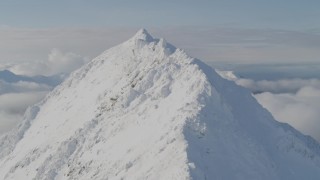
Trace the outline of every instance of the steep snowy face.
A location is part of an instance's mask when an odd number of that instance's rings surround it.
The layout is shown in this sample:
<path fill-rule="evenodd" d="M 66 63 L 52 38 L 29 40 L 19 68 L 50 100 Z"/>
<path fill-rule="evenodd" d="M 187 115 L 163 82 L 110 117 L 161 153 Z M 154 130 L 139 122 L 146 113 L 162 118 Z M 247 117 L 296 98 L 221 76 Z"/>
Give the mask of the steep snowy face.
<path fill-rule="evenodd" d="M 67 80 L 53 91 L 40 103 L 30 108 L 26 113 L 24 122 L 13 131 L 0 139 L 0 179 L 307 179 L 320 179 L 320 145 L 312 139 L 304 136 L 287 125 L 276 122 L 269 113 L 260 106 L 246 89 L 236 86 L 233 82 L 222 79 L 215 71 L 200 61 L 189 57 L 182 51 L 169 44 L 163 39 L 155 39 L 144 30 L 140 30 L 135 36 L 123 43 L 106 51 L 86 65 L 72 74 Z"/>
<path fill-rule="evenodd" d="M 144 30 L 140 30 L 135 36 L 126 42 L 103 53 L 87 65 L 75 72 L 62 85 L 57 88 L 41 103 L 30 109 L 32 111 L 18 131 L 4 137 L 2 148 L 3 156 L 0 166 L 0 179 L 73 179 L 111 179 L 115 178 L 136 179 L 187 179 L 189 175 L 188 161 L 186 152 L 187 144 L 183 135 L 186 118 L 192 119 L 201 107 L 197 99 L 201 94 L 210 93 L 210 85 L 205 76 L 185 53 L 168 44 L 162 39 L 154 39 Z"/>

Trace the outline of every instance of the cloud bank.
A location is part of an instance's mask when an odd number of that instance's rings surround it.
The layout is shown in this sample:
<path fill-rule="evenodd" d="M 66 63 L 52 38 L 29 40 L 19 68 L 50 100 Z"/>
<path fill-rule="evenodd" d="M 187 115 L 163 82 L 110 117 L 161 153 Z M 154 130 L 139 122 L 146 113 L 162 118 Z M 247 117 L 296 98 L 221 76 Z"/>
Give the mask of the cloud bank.
<path fill-rule="evenodd" d="M 14 83 L 10 83 L 0 80 L 0 95 L 6 94 L 9 93 L 27 93 L 32 92 L 47 91 L 51 90 L 52 87 L 49 86 L 44 84 L 39 84 L 32 82 L 27 82 L 21 81 Z"/>
<path fill-rule="evenodd" d="M 7 132 L 16 126 L 20 121 L 22 117 L 22 116 L 18 114 L 14 114 L 6 112 L 7 111 L 0 110 L 0 118 L 1 116 L 0 123 L 1 121 L 0 128 L 0 137 L 3 133 Z"/>
<path fill-rule="evenodd" d="M 305 61 L 319 62 L 320 50 L 320 34 L 312 31 L 294 31 L 270 29 L 251 29 L 224 27 L 173 27 L 169 28 L 149 28 L 149 31 L 156 37 L 163 37 L 173 44 L 180 48 L 184 49 L 191 55 L 200 59 L 208 61 L 235 62 L 256 62 L 260 63 L 267 62 L 301 62 L 302 58 Z M 81 56 L 85 56 L 91 59 L 107 49 L 128 39 L 141 27 L 133 28 L 63 28 L 33 29 L 6 27 L 0 28 L 0 61 L 4 62 L 15 61 L 38 61 L 46 58 L 49 51 L 56 47 L 66 52 L 73 52 Z"/>
<path fill-rule="evenodd" d="M 31 85 L 27 83 L 19 83 L 19 85 L 15 85 L 7 84 L 9 86 L 13 86 L 12 92 L 8 93 L 0 92 L 0 135 L 8 131 L 18 124 L 22 119 L 24 113 L 27 107 L 38 102 L 48 93 L 51 88 L 45 87 L 47 88 L 44 88 L 40 85 L 31 84 Z M 2 86 L 6 84 L 1 84 L 1 88 Z"/>
<path fill-rule="evenodd" d="M 21 79 L 16 82 L 1 80 L 6 78 L 0 78 L 0 135 L 16 126 L 22 119 L 24 113 L 28 106 L 32 105 L 38 102 L 49 92 L 54 88 L 55 83 L 41 82 L 44 81 L 49 81 L 56 82 L 57 80 L 55 76 L 49 77 L 40 77 L 43 79 L 38 81 L 32 82 L 26 82 L 23 78 L 29 76 L 41 75 L 45 75 L 68 74 L 81 66 L 88 61 L 88 59 L 74 53 L 68 52 L 63 52 L 58 49 L 52 49 L 49 54 L 47 59 L 40 61 L 33 61 L 18 63 L 4 64 L 0 66 L 0 70 L 5 69 L 20 75 L 28 75 L 26 76 L 21 76 L 11 75 L 17 78 L 21 78 Z"/>
<path fill-rule="evenodd" d="M 278 121 L 288 123 L 303 133 L 311 136 L 320 142 L 320 79 L 291 79 L 267 80 L 256 80 L 241 78 L 237 77 L 232 71 L 216 71 L 223 77 L 233 81 L 237 84 L 251 90 L 255 94 L 254 96 L 260 104 L 272 113 L 272 114 Z"/>
<path fill-rule="evenodd" d="M 3 68 L 5 68 L 16 74 L 23 75 L 27 75 L 31 76 L 38 75 L 46 75 L 46 76 L 59 74 L 64 73 L 62 74 L 67 74 L 82 66 L 84 63 L 88 62 L 88 58 L 83 57 L 77 54 L 69 52 L 63 52 L 60 50 L 55 48 L 53 49 L 52 49 L 48 56 L 49 57 L 45 60 L 39 61 L 32 61 L 20 63 L 3 65 Z"/>
<path fill-rule="evenodd" d="M 245 79 L 241 78 L 236 80 L 236 83 L 251 90 L 251 91 L 255 93 L 267 92 L 276 93 L 274 94 L 283 93 L 294 93 L 298 92 L 301 88 L 309 86 L 319 89 L 320 87 L 320 80 L 318 79 L 283 79 L 271 81 L 272 80 L 263 80 L 257 81 L 249 79 Z"/>
<path fill-rule="evenodd" d="M 308 86 L 301 88 L 297 93 L 289 94 L 291 93 L 275 94 L 267 92 L 255 95 L 255 96 L 259 103 L 271 112 L 276 119 L 282 122 L 286 122 L 299 130 L 305 134 L 310 135 L 316 139 L 320 142 L 320 89 L 313 87 Z"/>

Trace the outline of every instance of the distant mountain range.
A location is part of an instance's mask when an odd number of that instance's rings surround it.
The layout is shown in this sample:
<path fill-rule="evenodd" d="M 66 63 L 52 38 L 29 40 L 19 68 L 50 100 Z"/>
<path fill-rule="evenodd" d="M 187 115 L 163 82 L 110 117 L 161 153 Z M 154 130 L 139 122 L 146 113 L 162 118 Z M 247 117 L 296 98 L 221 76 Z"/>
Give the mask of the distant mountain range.
<path fill-rule="evenodd" d="M 15 83 L 20 81 L 29 82 L 33 82 L 39 84 L 45 84 L 53 87 L 56 86 L 62 82 L 65 76 L 61 74 L 62 75 L 47 76 L 43 76 L 39 75 L 35 76 L 27 76 L 14 74 L 14 73 L 8 70 L 4 70 L 0 71 L 0 80 L 10 83 Z"/>

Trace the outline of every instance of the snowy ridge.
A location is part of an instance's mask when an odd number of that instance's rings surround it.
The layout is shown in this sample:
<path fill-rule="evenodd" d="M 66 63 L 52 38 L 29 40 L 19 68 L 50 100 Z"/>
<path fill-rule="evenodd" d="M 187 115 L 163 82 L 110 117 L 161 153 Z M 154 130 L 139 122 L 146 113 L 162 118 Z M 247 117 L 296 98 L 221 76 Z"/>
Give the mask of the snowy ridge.
<path fill-rule="evenodd" d="M 17 143 L 23 138 L 24 134 L 29 128 L 33 119 L 35 118 L 39 110 L 39 107 L 35 105 L 30 107 L 26 110 L 26 111 L 21 124 L 17 127 L 7 134 L 6 134 L 1 137 L 0 138 L 0 158 L 2 158 L 11 153 Z"/>
<path fill-rule="evenodd" d="M 318 179 L 320 175 L 320 146 L 316 141 L 299 133 L 288 125 L 276 122 L 270 114 L 258 104 L 248 91 L 221 77 L 212 69 L 200 61 L 190 57 L 183 51 L 169 44 L 163 39 L 154 39 L 147 31 L 142 29 L 133 37 L 124 43 L 106 51 L 86 65 L 71 74 L 69 78 L 46 97 L 42 102 L 30 109 L 29 113 L 20 127 L 2 138 L 0 142 L 0 179 L 276 179 Z"/>

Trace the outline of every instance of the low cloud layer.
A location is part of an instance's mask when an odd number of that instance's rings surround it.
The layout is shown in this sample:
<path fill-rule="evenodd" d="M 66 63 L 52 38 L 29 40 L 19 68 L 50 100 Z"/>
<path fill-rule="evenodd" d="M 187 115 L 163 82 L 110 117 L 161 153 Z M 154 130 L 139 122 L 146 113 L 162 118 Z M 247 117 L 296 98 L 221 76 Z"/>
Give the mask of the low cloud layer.
<path fill-rule="evenodd" d="M 286 122 L 299 130 L 305 134 L 310 135 L 316 139 L 320 142 L 320 89 L 308 86 L 302 88 L 296 93 L 275 94 L 267 92 L 255 95 L 255 96 L 259 103 L 271 112 L 276 119 L 282 122 Z"/>
<path fill-rule="evenodd" d="M 262 106 L 269 110 L 276 119 L 281 122 L 285 122 L 291 125 L 303 133 L 311 136 L 320 142 L 320 79 L 281 79 L 272 81 L 270 80 L 256 80 L 240 78 L 235 75 L 232 71 L 217 71 L 221 76 L 232 81 L 241 86 L 248 88 L 253 92 L 255 97 Z"/>
<path fill-rule="evenodd" d="M 36 75 L 53 75 L 63 73 L 67 74 L 82 66 L 84 63 L 88 62 L 88 58 L 83 57 L 74 53 L 68 52 L 62 52 L 61 50 L 54 48 L 56 49 L 52 49 L 46 60 L 38 61 L 33 61 L 14 64 L 8 65 L 3 65 L 3 68 L 5 68 L 15 73 L 16 74 L 33 76 Z"/>
<path fill-rule="evenodd" d="M 11 83 L 5 82 L 0 80 L 0 95 L 1 95 L 9 93 L 25 93 L 32 92 L 45 91 L 49 91 L 52 87 L 49 86 L 44 84 L 39 84 L 32 82 L 28 82 L 20 81 L 16 83 Z"/>
<path fill-rule="evenodd" d="M 310 86 L 316 88 L 320 88 L 320 80 L 318 79 L 283 79 L 271 81 L 272 80 L 264 80 L 256 81 L 249 79 L 245 79 L 241 78 L 236 80 L 236 83 L 251 90 L 251 91 L 255 93 L 266 92 L 277 93 L 275 94 L 282 93 L 294 93 L 298 92 L 301 88 L 308 86 Z"/>
<path fill-rule="evenodd" d="M 156 37 L 164 37 L 171 43 L 180 48 L 184 49 L 191 55 L 202 60 L 210 61 L 231 62 L 256 62 L 260 63 L 269 62 L 300 62 L 302 61 L 319 62 L 320 50 L 320 34 L 312 31 L 293 31 L 269 29 L 252 29 L 220 27 L 173 27 L 169 28 L 149 28 L 150 33 Z M 57 29 L 53 28 L 49 29 L 31 29 L 7 27 L 0 28 L 0 62 L 20 61 L 38 61 L 46 58 L 49 51 L 56 47 L 67 52 L 73 52 L 82 56 L 93 58 L 105 50 L 118 44 L 130 38 L 141 27 L 133 28 L 79 28 Z"/>
<path fill-rule="evenodd" d="M 8 114 L 13 114 L 17 113 L 20 114 L 25 112 L 26 107 L 37 102 L 43 98 L 47 93 L 49 91 L 38 91 L 40 92 L 21 93 L 11 93 L 5 94 L 0 96 L 0 109 L 6 112 L 8 112 Z"/>
<path fill-rule="evenodd" d="M 11 129 L 19 123 L 22 119 L 24 113 L 27 107 L 36 103 L 40 101 L 46 94 L 52 90 L 55 83 L 51 83 L 38 81 L 32 82 L 23 81 L 23 78 L 22 80 L 15 82 L 0 80 L 0 135 L 5 132 Z M 4 64 L 0 65 L 0 70 L 9 70 L 15 74 L 31 76 L 40 75 L 54 75 L 62 73 L 64 74 L 68 74 L 81 66 L 88 61 L 88 59 L 74 53 L 68 52 L 63 52 L 58 49 L 53 49 L 49 54 L 47 59 L 40 61 L 33 61 L 18 63 Z M 47 77 L 47 81 L 56 81 L 55 77 Z M 19 76 L 15 77 L 19 79 Z"/>
<path fill-rule="evenodd" d="M 38 92 L 35 88 L 33 92 L 29 92 L 9 93 L 0 95 L 0 135 L 3 133 L 8 131 L 18 124 L 22 119 L 24 113 L 27 107 L 40 101 L 48 92 L 49 91 L 42 91 L 40 88 Z"/>
<path fill-rule="evenodd" d="M 0 79 L 0 135 L 10 130 L 20 122 L 27 107 L 36 103 L 40 101 L 47 93 L 51 91 L 53 87 L 48 85 L 39 83 L 22 81 L 12 82 L 7 82 Z"/>
<path fill-rule="evenodd" d="M 291 78 L 280 79 L 270 80 L 255 80 L 247 78 L 241 78 L 234 74 L 233 71 L 221 71 L 217 70 L 217 71 L 220 75 L 226 79 L 234 81 L 239 85 L 247 88 L 251 90 L 254 94 L 265 92 L 269 92 L 277 94 L 282 93 L 296 93 L 302 88 L 309 86 L 318 89 L 320 89 L 320 79 L 313 78 L 309 79 Z M 272 76 L 270 75 L 264 75 L 267 76 Z"/>
<path fill-rule="evenodd" d="M 27 82 L 21 81 L 14 83 L 10 83 L 0 80 L 0 109 L 2 113 L 2 114 L 6 114 L 11 116 L 16 117 L 16 114 L 20 114 L 19 115 L 23 114 L 25 110 L 28 106 L 33 104 L 43 98 L 46 93 L 52 90 L 53 87 L 51 87 L 47 85 L 34 83 L 35 82 Z M 0 116 L 0 117 L 3 121 L 3 116 Z"/>
<path fill-rule="evenodd" d="M 10 130 L 16 126 L 20 121 L 22 117 L 20 114 L 16 114 L 5 112 L 7 111 L 0 110 L 0 136 L 4 133 Z"/>

